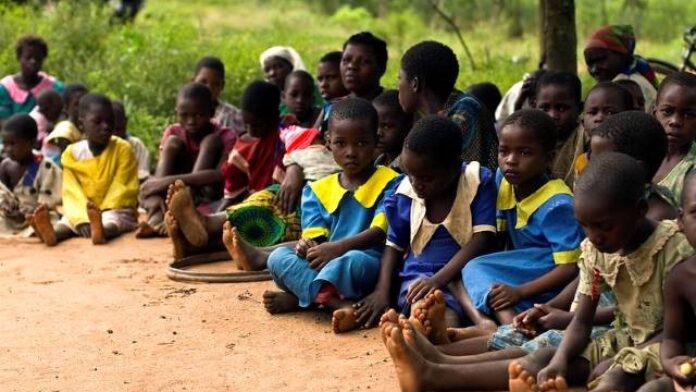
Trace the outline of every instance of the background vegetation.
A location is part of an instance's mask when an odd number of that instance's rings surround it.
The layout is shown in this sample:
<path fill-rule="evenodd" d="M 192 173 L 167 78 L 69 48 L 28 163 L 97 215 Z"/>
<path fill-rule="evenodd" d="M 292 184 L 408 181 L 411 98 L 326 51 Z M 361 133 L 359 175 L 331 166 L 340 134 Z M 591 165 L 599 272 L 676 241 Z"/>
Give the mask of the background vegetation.
<path fill-rule="evenodd" d="M 197 1 L 171 0 L 147 0 L 143 11 L 132 24 L 123 25 L 109 22 L 110 9 L 101 6 L 101 1 L 74 0 L 57 2 L 44 1 L 20 5 L 0 1 L 0 75 L 15 73 L 18 67 L 14 53 L 14 44 L 21 35 L 31 33 L 43 36 L 49 42 L 50 54 L 44 69 L 67 82 L 84 82 L 92 89 L 124 101 L 130 117 L 130 131 L 145 141 L 154 152 L 163 127 L 173 119 L 173 106 L 178 88 L 190 79 L 193 65 L 200 56 L 211 54 L 221 57 L 229 70 L 224 98 L 235 103 L 248 81 L 262 78 L 257 57 L 266 48 L 275 45 L 289 45 L 297 48 L 312 73 L 322 53 L 339 49 L 349 35 L 362 30 L 370 30 L 388 42 L 390 59 L 383 85 L 395 87 L 399 56 L 411 45 L 424 39 L 435 39 L 449 44 L 460 57 L 461 71 L 457 86 L 463 88 L 472 83 L 486 80 L 494 82 L 504 91 L 525 73 L 535 69 L 538 61 L 537 14 L 538 1 L 531 0 L 436 0 L 455 19 L 474 56 L 477 68 L 472 69 L 455 35 L 426 1 L 392 0 L 219 0 Z M 675 63 L 680 62 L 681 36 L 684 29 L 696 22 L 688 17 L 696 14 L 696 2 L 688 0 L 576 0 L 576 17 L 579 43 L 596 27 L 609 23 L 633 23 L 639 36 L 638 53 L 648 57 L 659 57 Z M 587 88 L 590 84 L 582 63 L 579 68 Z"/>

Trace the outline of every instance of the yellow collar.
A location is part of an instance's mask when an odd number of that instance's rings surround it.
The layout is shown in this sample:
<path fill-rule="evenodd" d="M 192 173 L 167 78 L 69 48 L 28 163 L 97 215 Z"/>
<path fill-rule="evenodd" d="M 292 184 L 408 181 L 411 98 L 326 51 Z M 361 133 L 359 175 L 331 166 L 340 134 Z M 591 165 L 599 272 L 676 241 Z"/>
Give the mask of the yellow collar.
<path fill-rule="evenodd" d="M 372 208 L 383 192 L 388 183 L 398 176 L 398 173 L 391 169 L 383 166 L 378 166 L 376 170 L 370 178 L 363 184 L 356 189 L 354 193 L 354 197 L 364 208 Z M 339 179 L 339 173 L 336 173 L 314 182 L 310 186 L 312 190 L 328 213 L 333 214 L 338 207 L 343 197 L 348 191 L 341 186 Z"/>
<path fill-rule="evenodd" d="M 558 194 L 566 194 L 572 196 L 572 192 L 563 180 L 557 179 L 550 180 L 531 195 L 519 202 L 516 200 L 513 186 L 504 178 L 503 178 L 498 191 L 496 206 L 497 210 L 509 210 L 516 207 L 516 222 L 515 229 L 520 229 L 527 225 L 529 219 L 535 211 L 552 197 Z"/>

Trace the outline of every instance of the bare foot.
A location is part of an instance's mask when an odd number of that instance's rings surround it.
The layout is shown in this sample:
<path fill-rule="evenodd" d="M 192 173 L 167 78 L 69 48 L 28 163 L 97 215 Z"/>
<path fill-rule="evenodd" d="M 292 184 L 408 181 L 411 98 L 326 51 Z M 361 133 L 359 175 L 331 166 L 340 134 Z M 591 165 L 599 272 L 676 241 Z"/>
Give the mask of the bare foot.
<path fill-rule="evenodd" d="M 282 291 L 265 291 L 263 295 L 263 301 L 265 309 L 271 314 L 277 314 L 295 311 L 300 309 L 298 298 L 292 294 Z"/>
<path fill-rule="evenodd" d="M 513 361 L 508 365 L 509 385 L 509 392 L 537 392 L 539 388 L 536 383 L 536 377 L 523 368 L 522 364 L 518 361 Z"/>
<path fill-rule="evenodd" d="M 34 219 L 33 212 L 32 214 L 28 214 L 26 217 L 26 220 L 27 222 L 33 230 L 36 236 L 43 242 L 45 242 L 44 241 L 37 229 Z"/>
<path fill-rule="evenodd" d="M 567 382 L 563 377 L 558 376 L 553 378 L 548 379 L 542 383 L 539 387 L 539 391 L 550 392 L 568 392 L 569 388 Z"/>
<path fill-rule="evenodd" d="M 441 290 L 437 290 L 426 296 L 418 306 L 413 307 L 411 320 L 415 319 L 419 321 L 425 331 L 424 335 L 428 337 L 432 343 L 436 345 L 450 343 L 447 332 L 447 326 L 445 318 L 446 306 L 444 294 Z M 416 325 L 413 326 L 418 329 Z"/>
<path fill-rule="evenodd" d="M 166 202 L 169 211 L 171 211 L 175 218 L 179 223 L 179 228 L 188 241 L 195 247 L 202 247 L 208 244 L 208 235 L 201 214 L 197 211 L 189 188 L 182 181 L 178 180 L 169 186 Z"/>
<path fill-rule="evenodd" d="M 332 317 L 332 321 L 333 331 L 337 334 L 357 329 L 358 325 L 356 321 L 355 313 L 355 309 L 351 306 L 334 311 Z"/>
<path fill-rule="evenodd" d="M 92 201 L 88 201 L 86 207 L 89 220 L 92 243 L 95 245 L 104 244 L 106 243 L 106 239 L 104 235 L 104 230 L 102 222 L 101 211 Z"/>
<path fill-rule="evenodd" d="M 178 223 L 173 215 L 170 211 L 166 211 L 164 218 L 164 223 L 166 227 L 173 245 L 173 255 L 175 259 L 180 259 L 185 257 L 190 254 L 190 246 L 187 242 L 185 238 L 179 230 Z"/>
<path fill-rule="evenodd" d="M 450 341 L 450 342 L 454 342 L 467 339 L 484 336 L 488 336 L 495 332 L 497 328 L 497 325 L 491 321 L 492 326 L 487 324 L 482 324 L 474 326 L 462 328 L 447 328 L 447 335 Z"/>
<path fill-rule="evenodd" d="M 402 392 L 417 392 L 429 389 L 424 384 L 424 379 L 428 377 L 429 373 L 429 365 L 425 358 L 418 353 L 409 346 L 404 339 L 401 329 L 397 326 L 387 326 L 386 337 L 386 346 L 395 366 L 397 378 Z"/>
<path fill-rule="evenodd" d="M 381 316 L 379 324 L 380 331 L 383 343 L 386 345 L 386 340 L 388 332 L 391 328 L 399 325 L 399 316 L 397 312 L 393 309 L 389 309 Z"/>
<path fill-rule="evenodd" d="M 223 243 L 233 260 L 237 265 L 239 269 L 247 271 L 260 271 L 266 269 L 267 256 L 245 241 L 239 234 L 236 228 L 232 226 L 230 222 L 225 222 L 223 226 Z"/>
<path fill-rule="evenodd" d="M 433 362 L 438 363 L 442 362 L 442 355 L 438 349 L 423 335 L 415 329 L 411 322 L 404 316 L 400 316 L 399 320 L 399 324 L 402 330 L 405 341 L 415 350 L 425 358 Z"/>
<path fill-rule="evenodd" d="M 57 243 L 57 239 L 55 231 L 51 223 L 50 214 L 48 208 L 45 204 L 40 204 L 35 210 L 33 214 L 33 220 L 35 229 L 38 237 L 48 246 L 55 246 Z"/>

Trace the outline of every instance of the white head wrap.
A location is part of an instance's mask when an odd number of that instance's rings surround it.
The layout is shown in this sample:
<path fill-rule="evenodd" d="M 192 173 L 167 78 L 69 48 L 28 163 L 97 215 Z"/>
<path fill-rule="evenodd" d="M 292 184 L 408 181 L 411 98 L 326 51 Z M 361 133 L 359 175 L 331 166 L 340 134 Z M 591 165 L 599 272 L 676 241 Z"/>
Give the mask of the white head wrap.
<path fill-rule="evenodd" d="M 289 62 L 293 67 L 293 71 L 302 70 L 306 70 L 305 66 L 299 54 L 295 49 L 291 47 L 281 46 L 276 46 L 268 49 L 263 52 L 260 56 L 260 64 L 262 69 L 264 68 L 264 64 L 269 58 L 274 57 L 278 57 L 283 59 Z"/>

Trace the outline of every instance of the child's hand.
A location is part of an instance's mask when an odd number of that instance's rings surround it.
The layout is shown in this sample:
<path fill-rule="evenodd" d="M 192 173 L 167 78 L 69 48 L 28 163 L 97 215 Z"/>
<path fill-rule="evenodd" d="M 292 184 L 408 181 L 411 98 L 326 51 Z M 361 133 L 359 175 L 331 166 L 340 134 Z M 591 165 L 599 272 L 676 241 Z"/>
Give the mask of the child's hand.
<path fill-rule="evenodd" d="M 328 262 L 344 254 L 345 252 L 338 242 L 327 242 L 311 247 L 307 252 L 307 259 L 310 263 L 310 268 L 320 271 Z"/>
<path fill-rule="evenodd" d="M 141 197 L 146 198 L 158 193 L 161 193 L 167 190 L 165 185 L 163 191 L 163 184 L 160 179 L 154 178 L 150 178 L 141 184 L 140 189 Z"/>
<path fill-rule="evenodd" d="M 406 296 L 407 301 L 412 304 L 428 295 L 441 287 L 439 285 L 435 280 L 431 278 L 422 277 L 414 281 L 409 287 Z"/>
<path fill-rule="evenodd" d="M 354 310 L 355 308 L 356 323 L 366 328 L 370 328 L 376 326 L 379 321 L 381 316 L 389 308 L 389 301 L 388 294 L 380 291 L 375 291 L 362 300 L 353 305 Z"/>
<path fill-rule="evenodd" d="M 538 332 L 537 324 L 537 320 L 545 314 L 542 311 L 533 307 L 520 313 L 514 317 L 512 322 L 513 328 L 517 331 L 530 338 L 537 336 Z"/>
<path fill-rule="evenodd" d="M 76 229 L 78 235 L 83 238 L 90 238 L 91 236 L 91 231 L 90 224 L 86 223 L 82 223 L 77 226 Z"/>
<path fill-rule="evenodd" d="M 561 330 L 565 330 L 572 320 L 573 314 L 569 312 L 542 304 L 535 304 L 534 307 L 546 313 L 541 317 L 537 321 L 543 330 L 550 330 L 554 329 Z"/>
<path fill-rule="evenodd" d="M 286 170 L 286 174 L 280 187 L 280 189 L 275 198 L 275 205 L 280 208 L 284 214 L 289 214 L 296 211 L 302 190 L 303 184 L 303 174 L 298 165 L 291 165 Z"/>
<path fill-rule="evenodd" d="M 295 251 L 297 255 L 303 258 L 307 258 L 307 251 L 311 248 L 318 245 L 318 244 L 314 239 L 308 238 L 301 238 L 298 242 L 295 248 Z"/>
<path fill-rule="evenodd" d="M 687 356 L 677 356 L 666 361 L 664 368 L 665 373 L 673 379 L 674 379 L 676 383 L 682 386 L 691 386 L 696 385 L 696 358 L 692 358 Z M 692 370 L 686 374 L 685 370 Z"/>
<path fill-rule="evenodd" d="M 518 288 L 516 288 L 501 284 L 494 284 L 491 289 L 488 301 L 489 305 L 496 311 L 500 311 L 511 307 L 518 303 L 522 297 Z"/>

